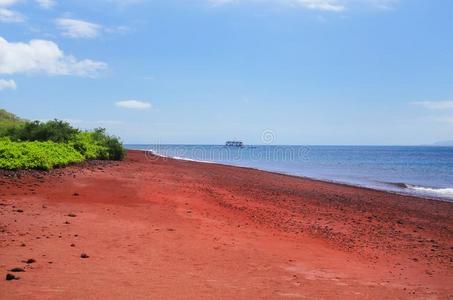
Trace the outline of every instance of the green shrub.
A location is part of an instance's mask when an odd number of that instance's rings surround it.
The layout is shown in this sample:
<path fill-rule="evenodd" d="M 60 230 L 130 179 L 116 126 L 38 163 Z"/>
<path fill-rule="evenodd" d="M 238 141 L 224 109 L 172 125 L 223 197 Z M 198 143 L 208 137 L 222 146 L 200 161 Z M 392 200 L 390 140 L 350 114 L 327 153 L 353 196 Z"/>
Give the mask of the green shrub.
<path fill-rule="evenodd" d="M 122 160 L 125 155 L 125 151 L 122 144 L 117 137 L 106 135 L 105 129 L 99 128 L 91 132 L 84 132 L 78 133 L 75 137 L 69 144 L 71 145 L 87 159 L 114 160 Z"/>
<path fill-rule="evenodd" d="M 42 142 L 35 141 L 33 142 L 15 142 L 8 139 L 0 139 L 0 168 L 3 169 L 13 170 L 22 169 L 37 169 L 48 170 L 58 166 L 62 166 L 74 163 L 82 162 L 84 159 L 83 155 L 67 144 L 51 142 L 52 141 Z"/>
<path fill-rule="evenodd" d="M 101 145 L 107 148 L 107 153 L 100 159 L 117 160 L 122 160 L 125 156 L 126 152 L 121 142 L 118 137 L 113 136 L 106 134 L 106 130 L 102 128 L 98 128 L 93 131 L 93 137 L 95 141 L 96 141 Z"/>
<path fill-rule="evenodd" d="M 68 123 L 63 121 L 57 120 L 51 120 L 53 121 L 41 122 L 40 121 L 26 122 L 25 124 L 8 128 L 5 135 L 14 141 L 52 141 L 58 143 L 66 143 L 73 139 L 80 130 L 74 128 Z"/>
<path fill-rule="evenodd" d="M 95 139 L 94 133 L 90 132 L 79 132 L 75 137 L 69 144 L 77 151 L 83 155 L 87 159 L 108 159 L 108 148 L 100 142 Z"/>
<path fill-rule="evenodd" d="M 91 160 L 97 159 L 104 160 L 122 160 L 125 155 L 125 150 L 121 142 L 117 137 L 108 135 L 104 129 L 100 128 L 90 131 L 81 132 L 81 131 L 72 127 L 69 123 L 58 120 L 54 120 L 45 122 L 35 121 L 32 122 L 23 120 L 12 114 L 0 109 L 0 169 L 7 169 L 11 170 L 22 169 L 43 169 L 47 170 L 57 166 L 61 166 L 76 162 L 80 162 L 86 159 Z"/>
<path fill-rule="evenodd" d="M 22 124 L 18 124 L 14 122 L 4 121 L 2 122 L 0 122 L 0 138 L 9 136 L 12 131 L 18 130 L 18 127 L 22 127 L 24 125 Z"/>

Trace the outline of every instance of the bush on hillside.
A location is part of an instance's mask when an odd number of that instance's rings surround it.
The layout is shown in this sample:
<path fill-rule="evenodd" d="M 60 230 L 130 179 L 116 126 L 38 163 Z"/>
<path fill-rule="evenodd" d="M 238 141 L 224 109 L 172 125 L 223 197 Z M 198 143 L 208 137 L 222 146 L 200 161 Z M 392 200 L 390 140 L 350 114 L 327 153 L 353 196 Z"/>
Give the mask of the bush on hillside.
<path fill-rule="evenodd" d="M 3 109 L 0 109 L 0 137 L 4 136 L 6 135 L 8 130 L 15 127 L 22 126 L 26 121 L 22 119 L 11 113 L 10 113 Z"/>
<path fill-rule="evenodd" d="M 25 121 L 14 114 L 7 111 L 3 109 L 0 109 L 0 123 L 4 122 L 17 123 L 24 123 Z"/>
<path fill-rule="evenodd" d="M 51 120 L 53 121 L 42 122 L 38 121 L 28 122 L 22 125 L 12 127 L 6 130 L 5 136 L 9 137 L 12 141 L 52 141 L 58 143 L 66 143 L 75 138 L 76 134 L 79 133 L 79 130 L 74 128 L 68 123 L 63 121 L 57 120 Z"/>

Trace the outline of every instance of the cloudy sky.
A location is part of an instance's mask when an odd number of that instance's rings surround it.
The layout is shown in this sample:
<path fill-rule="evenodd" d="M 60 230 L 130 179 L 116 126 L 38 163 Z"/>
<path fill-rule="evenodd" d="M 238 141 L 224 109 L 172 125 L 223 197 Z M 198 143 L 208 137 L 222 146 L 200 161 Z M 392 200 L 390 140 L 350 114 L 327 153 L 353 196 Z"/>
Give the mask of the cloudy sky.
<path fill-rule="evenodd" d="M 278 144 L 426 144 L 442 140 L 453 140 L 453 0 L 110 0 L 0 0 L 0 107 L 29 119 L 64 119 L 81 128 L 105 127 L 128 143 L 220 143 L 233 138 L 240 139 L 249 144 L 259 143 L 263 132 L 272 131 Z"/>

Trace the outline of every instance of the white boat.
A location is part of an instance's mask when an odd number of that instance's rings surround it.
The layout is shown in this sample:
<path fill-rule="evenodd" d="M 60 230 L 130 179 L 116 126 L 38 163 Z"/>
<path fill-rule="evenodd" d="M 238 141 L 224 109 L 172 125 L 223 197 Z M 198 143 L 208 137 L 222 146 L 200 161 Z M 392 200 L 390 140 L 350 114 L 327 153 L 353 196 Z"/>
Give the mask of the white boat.
<path fill-rule="evenodd" d="M 227 141 L 225 144 L 225 146 L 230 147 L 244 147 L 244 146 L 243 142 L 239 141 Z"/>

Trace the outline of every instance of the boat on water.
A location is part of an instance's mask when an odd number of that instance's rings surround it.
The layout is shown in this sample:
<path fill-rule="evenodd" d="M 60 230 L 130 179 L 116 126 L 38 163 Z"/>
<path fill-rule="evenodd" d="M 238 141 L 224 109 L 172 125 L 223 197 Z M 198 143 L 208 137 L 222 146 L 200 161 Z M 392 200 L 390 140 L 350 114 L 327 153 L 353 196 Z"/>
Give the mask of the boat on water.
<path fill-rule="evenodd" d="M 225 146 L 230 147 L 244 147 L 244 145 L 242 141 L 227 141 L 225 144 Z"/>

